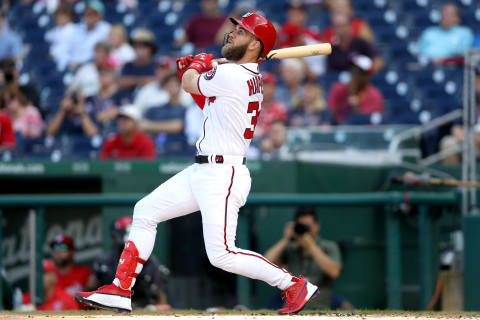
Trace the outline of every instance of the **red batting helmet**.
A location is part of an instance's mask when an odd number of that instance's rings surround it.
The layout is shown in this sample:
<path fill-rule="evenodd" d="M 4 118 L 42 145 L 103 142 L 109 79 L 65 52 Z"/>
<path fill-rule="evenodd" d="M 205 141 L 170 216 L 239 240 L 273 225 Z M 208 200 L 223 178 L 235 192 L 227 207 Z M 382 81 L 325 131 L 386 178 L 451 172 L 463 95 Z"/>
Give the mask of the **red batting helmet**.
<path fill-rule="evenodd" d="M 269 52 L 273 49 L 276 41 L 276 31 L 272 23 L 268 19 L 261 15 L 257 13 L 248 13 L 243 15 L 241 20 L 231 17 L 230 19 L 233 24 L 239 25 L 257 37 L 262 42 L 263 46 L 263 51 L 260 55 L 265 58 Z"/>

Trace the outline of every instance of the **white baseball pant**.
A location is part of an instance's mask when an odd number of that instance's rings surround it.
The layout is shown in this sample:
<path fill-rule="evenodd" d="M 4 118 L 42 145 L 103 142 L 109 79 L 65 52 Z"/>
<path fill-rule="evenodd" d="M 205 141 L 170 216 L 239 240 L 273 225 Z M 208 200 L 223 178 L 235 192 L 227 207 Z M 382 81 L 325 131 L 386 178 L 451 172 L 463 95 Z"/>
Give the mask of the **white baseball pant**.
<path fill-rule="evenodd" d="M 152 252 L 155 240 L 157 224 L 164 221 L 201 210 L 205 248 L 211 264 L 226 271 L 234 273 L 254 279 L 259 279 L 284 291 L 291 283 L 292 275 L 285 270 L 273 264 L 259 254 L 251 251 L 240 249 L 235 246 L 237 222 L 239 209 L 245 204 L 251 185 L 251 180 L 248 168 L 244 165 L 212 164 L 194 164 L 174 176 L 162 184 L 148 195 L 136 203 L 134 210 L 133 221 L 129 237 L 136 245 L 141 259 L 147 260 Z"/>

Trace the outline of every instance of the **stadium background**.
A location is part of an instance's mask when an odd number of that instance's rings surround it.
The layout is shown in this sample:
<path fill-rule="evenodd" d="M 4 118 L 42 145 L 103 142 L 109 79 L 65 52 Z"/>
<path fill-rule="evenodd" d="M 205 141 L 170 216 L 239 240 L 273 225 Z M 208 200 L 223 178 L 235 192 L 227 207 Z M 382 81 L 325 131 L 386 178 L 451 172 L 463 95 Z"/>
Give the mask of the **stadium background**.
<path fill-rule="evenodd" d="M 249 161 L 253 182 L 252 193 L 329 193 L 370 192 L 408 189 L 388 183 L 390 175 L 406 172 L 404 164 L 379 163 L 374 157 L 363 159 L 361 166 L 350 153 L 351 149 L 368 150 L 373 140 L 377 151 L 387 149 L 392 135 L 403 128 L 423 124 L 462 105 L 463 67 L 441 67 L 423 63 L 416 58 L 414 42 L 426 27 L 438 23 L 441 1 L 401 0 L 362 0 L 353 2 L 355 15 L 367 21 L 373 30 L 385 67 L 372 77 L 372 81 L 385 96 L 385 111 L 377 125 L 387 125 L 374 128 L 369 125 L 356 128 L 333 128 L 327 133 L 314 135 L 300 141 L 305 152 L 287 161 Z M 19 142 L 17 151 L 4 153 L 0 169 L 0 194 L 127 193 L 146 193 L 188 164 L 189 160 L 160 153 L 156 161 L 97 161 L 99 144 L 67 141 L 58 157 L 58 149 L 44 147 L 43 140 Z M 341 278 L 335 282 L 335 289 L 359 308 L 387 308 L 385 285 L 385 218 L 382 207 L 367 207 L 319 208 L 323 237 L 340 242 L 344 258 L 344 268 Z M 172 305 L 179 308 L 203 308 L 214 305 L 234 306 L 235 302 L 235 277 L 209 267 L 201 240 L 200 215 L 193 215 L 160 225 L 155 252 L 172 271 L 170 290 Z M 44 35 L 53 25 L 53 17 L 40 2 L 25 4 L 15 0 L 7 13 L 8 20 L 29 49 L 20 67 L 22 81 L 34 82 L 40 90 L 44 117 L 57 109 L 72 74 L 68 71 L 59 71 L 49 56 L 49 48 Z M 146 27 L 155 33 L 159 54 L 177 57 L 186 49 L 174 45 L 175 34 L 200 9 L 197 1 L 142 1 L 134 11 L 115 1 L 105 1 L 105 20 L 111 23 L 123 23 L 130 34 L 138 27 Z M 78 246 L 78 261 L 89 264 L 102 250 L 109 250 L 108 226 L 117 217 L 131 212 L 130 207 L 70 208 L 47 209 L 45 238 L 48 242 L 62 228 L 73 236 Z M 5 209 L 3 228 L 3 264 L 14 283 L 26 289 L 28 272 L 28 246 L 27 211 L 22 209 Z M 402 215 L 402 281 L 403 309 L 421 309 L 418 249 L 418 226 L 415 211 Z M 281 236 L 284 223 L 291 219 L 294 208 L 260 207 L 249 218 L 251 248 L 262 253 Z M 432 276 L 438 273 L 440 245 L 449 243 L 450 233 L 461 228 L 462 221 L 458 208 L 433 208 L 435 252 L 432 258 Z M 403 158 L 416 163 L 421 152 L 424 156 L 437 151 L 439 139 L 449 131 L 449 126 L 444 126 L 417 140 L 413 139 L 407 146 L 414 156 Z M 285 20 L 285 1 L 257 1 L 256 7 L 281 25 Z M 478 30 L 480 9 L 475 1 L 456 1 L 463 11 L 463 24 Z M 320 31 L 329 25 L 329 15 L 323 7 L 313 2 L 308 25 Z M 263 307 L 274 292 L 263 284 L 255 283 L 251 293 L 254 308 Z M 347 163 L 304 160 L 310 156 L 322 159 L 319 148 L 326 145 L 348 158 Z M 329 72 L 317 79 L 325 91 L 345 74 Z M 436 165 L 432 167 L 460 178 L 460 167 Z M 222 13 L 228 14 L 236 6 L 236 1 L 220 1 Z M 292 151 L 300 144 L 293 128 L 289 143 Z M 275 73 L 278 63 L 268 62 L 261 66 Z M 80 14 L 84 7 L 80 1 L 74 8 Z"/>

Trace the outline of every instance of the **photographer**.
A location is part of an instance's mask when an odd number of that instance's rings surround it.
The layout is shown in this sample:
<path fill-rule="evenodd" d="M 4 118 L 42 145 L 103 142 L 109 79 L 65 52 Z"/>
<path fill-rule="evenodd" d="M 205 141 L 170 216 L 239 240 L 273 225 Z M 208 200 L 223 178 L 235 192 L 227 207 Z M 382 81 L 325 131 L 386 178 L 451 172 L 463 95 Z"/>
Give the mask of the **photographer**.
<path fill-rule="evenodd" d="M 337 299 L 333 297 L 332 292 L 333 281 L 339 277 L 341 272 L 341 256 L 339 248 L 335 242 L 326 240 L 319 237 L 320 224 L 313 207 L 301 207 L 296 211 L 294 222 L 290 222 L 286 224 L 283 238 L 267 251 L 264 256 L 273 263 L 285 266 L 288 270 L 294 274 L 301 274 L 311 282 L 319 287 L 319 294 L 318 298 L 312 301 L 307 307 L 313 309 L 321 309 L 338 308 Z"/>
<path fill-rule="evenodd" d="M 71 94 L 67 94 L 62 100 L 60 108 L 48 125 L 46 132 L 47 136 L 54 136 L 58 134 L 64 134 L 72 136 L 83 136 L 92 137 L 98 134 L 99 130 L 93 119 L 93 115 L 86 110 L 85 105 L 85 99 L 80 93 L 73 93 Z"/>

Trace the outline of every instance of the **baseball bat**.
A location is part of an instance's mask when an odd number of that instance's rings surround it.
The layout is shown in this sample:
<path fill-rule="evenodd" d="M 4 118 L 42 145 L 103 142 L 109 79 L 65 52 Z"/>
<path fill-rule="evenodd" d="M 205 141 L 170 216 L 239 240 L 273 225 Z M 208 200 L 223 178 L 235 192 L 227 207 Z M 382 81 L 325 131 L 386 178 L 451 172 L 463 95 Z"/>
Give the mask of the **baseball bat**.
<path fill-rule="evenodd" d="M 266 58 L 267 60 L 272 59 L 300 58 L 312 56 L 323 55 L 328 55 L 332 52 L 331 43 L 323 43 L 319 44 L 307 45 L 302 46 L 290 47 L 280 49 L 276 49 L 269 52 Z"/>
<path fill-rule="evenodd" d="M 442 186 L 465 187 L 469 187 L 480 188 L 480 182 L 465 181 L 452 179 L 446 179 L 432 178 L 429 174 L 424 174 L 418 175 L 411 172 L 406 172 L 403 176 L 399 177 L 394 177 L 392 181 L 409 186 L 421 186 L 425 187 L 430 186 Z"/>

